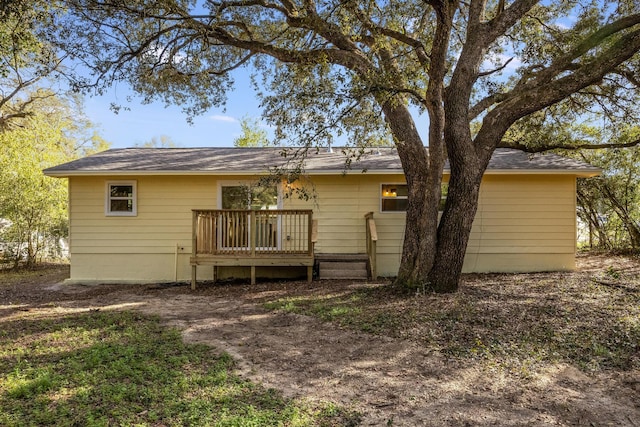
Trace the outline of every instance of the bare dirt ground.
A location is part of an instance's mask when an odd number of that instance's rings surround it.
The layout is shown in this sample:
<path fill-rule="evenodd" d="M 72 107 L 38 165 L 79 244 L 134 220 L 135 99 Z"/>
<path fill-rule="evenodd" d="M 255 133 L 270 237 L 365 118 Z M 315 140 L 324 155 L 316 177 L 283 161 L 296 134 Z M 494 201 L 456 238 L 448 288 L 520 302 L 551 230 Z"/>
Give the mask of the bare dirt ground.
<path fill-rule="evenodd" d="M 308 316 L 264 309 L 262 303 L 294 295 L 327 295 L 379 284 L 348 281 L 292 282 L 259 283 L 252 287 L 247 284 L 204 285 L 194 292 L 188 286 L 130 285 L 71 286 L 58 283 L 69 274 L 65 267 L 43 270 L 42 275 L 0 287 L 0 321 L 16 310 L 61 314 L 77 310 L 133 310 L 160 316 L 166 324 L 181 329 L 186 341 L 209 344 L 217 351 L 226 351 L 234 357 L 242 376 L 282 391 L 288 397 L 332 402 L 362 413 L 361 425 L 426 426 L 541 426 L 545 425 L 588 426 L 640 426 L 640 371 L 636 368 L 629 370 L 602 370 L 587 372 L 567 363 L 546 364 L 525 378 L 466 359 L 451 357 L 410 337 L 368 334 Z M 640 265 L 636 258 L 593 257 L 579 258 L 579 271 L 572 273 L 551 273 L 535 277 L 551 281 L 570 278 L 588 280 L 612 269 L 640 277 Z M 507 283 L 522 279 L 528 275 L 474 275 L 466 278 L 461 290 L 473 289 L 479 280 Z M 619 279 L 612 286 L 626 286 Z M 417 295 L 412 302 L 419 305 L 421 301 Z"/>

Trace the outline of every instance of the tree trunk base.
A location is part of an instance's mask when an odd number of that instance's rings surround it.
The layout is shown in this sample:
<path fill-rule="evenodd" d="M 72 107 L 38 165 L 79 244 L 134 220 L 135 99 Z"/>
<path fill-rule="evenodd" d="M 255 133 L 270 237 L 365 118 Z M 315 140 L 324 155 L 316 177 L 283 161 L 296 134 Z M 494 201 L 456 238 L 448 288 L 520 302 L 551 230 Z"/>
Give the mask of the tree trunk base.
<path fill-rule="evenodd" d="M 458 281 L 453 277 L 447 277 L 441 280 L 429 279 L 433 276 L 431 272 L 425 279 L 403 279 L 398 277 L 393 281 L 392 286 L 400 291 L 408 293 L 418 292 L 427 293 L 453 293 L 457 291 L 459 287 Z"/>

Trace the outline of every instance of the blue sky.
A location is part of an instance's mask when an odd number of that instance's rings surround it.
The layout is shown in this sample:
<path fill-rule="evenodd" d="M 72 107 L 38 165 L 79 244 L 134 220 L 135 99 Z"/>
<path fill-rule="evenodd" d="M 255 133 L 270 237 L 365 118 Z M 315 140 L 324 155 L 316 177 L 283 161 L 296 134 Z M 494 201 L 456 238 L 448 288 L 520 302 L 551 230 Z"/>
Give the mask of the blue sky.
<path fill-rule="evenodd" d="M 115 148 L 130 147 L 166 135 L 179 147 L 232 146 L 233 140 L 241 134 L 240 118 L 260 118 L 261 114 L 259 104 L 249 78 L 249 70 L 241 69 L 234 73 L 235 82 L 234 91 L 228 93 L 227 109 L 213 109 L 202 115 L 195 118 L 192 124 L 187 123 L 186 117 L 179 107 L 174 106 L 166 107 L 160 102 L 144 105 L 126 85 L 122 84 L 105 95 L 98 97 L 88 97 L 85 101 L 85 111 L 89 119 L 98 125 L 100 133 Z M 428 132 L 428 119 L 425 115 L 418 117 L 414 109 L 414 118 L 418 129 L 426 144 Z M 116 115 L 110 108 L 111 103 L 118 103 L 128 106 L 130 110 L 122 110 Z M 512 72 L 521 64 L 517 57 L 507 67 L 507 72 Z M 574 16 L 559 18 L 559 24 L 573 25 Z M 509 57 L 501 54 L 498 62 L 504 63 Z M 129 97 L 134 99 L 130 102 L 124 101 Z M 493 68 L 489 63 L 485 68 Z"/>
<path fill-rule="evenodd" d="M 144 143 L 153 139 L 167 136 L 179 147 L 231 147 L 235 138 L 241 134 L 240 120 L 244 117 L 260 119 L 261 111 L 254 89 L 250 84 L 248 73 L 235 75 L 235 90 L 229 93 L 226 109 L 213 109 L 202 115 L 194 118 L 193 124 L 189 124 L 180 107 L 174 106 L 165 107 L 164 103 L 159 102 L 143 105 L 140 100 L 127 86 L 121 85 L 102 96 L 86 97 L 85 102 L 85 113 L 90 120 L 97 125 L 100 135 L 111 144 L 111 148 L 125 148 Z M 428 119 L 426 114 L 420 117 L 414 113 L 416 125 L 426 144 L 428 132 Z M 111 103 L 119 103 L 130 108 L 128 111 L 123 109 L 117 114 L 110 109 Z M 264 124 L 264 128 L 272 135 L 268 126 Z M 128 97 L 134 98 L 131 102 L 125 102 Z"/>
<path fill-rule="evenodd" d="M 86 97 L 85 102 L 85 113 L 90 120 L 98 125 L 100 135 L 111 143 L 112 148 L 120 148 L 129 147 L 149 141 L 155 137 L 167 136 L 179 147 L 233 146 L 233 140 L 241 134 L 240 119 L 246 116 L 256 118 L 260 117 L 259 103 L 249 82 L 248 74 L 239 72 L 236 76 L 235 90 L 230 92 L 226 110 L 215 109 L 195 118 L 191 126 L 188 122 L 180 107 L 172 106 L 165 108 L 164 104 L 160 102 L 144 105 L 127 86 L 122 84 L 102 96 Z M 119 103 L 130 108 L 130 111 L 122 110 L 116 115 L 110 108 L 111 103 Z M 126 102 L 127 97 L 133 97 L 132 102 Z"/>

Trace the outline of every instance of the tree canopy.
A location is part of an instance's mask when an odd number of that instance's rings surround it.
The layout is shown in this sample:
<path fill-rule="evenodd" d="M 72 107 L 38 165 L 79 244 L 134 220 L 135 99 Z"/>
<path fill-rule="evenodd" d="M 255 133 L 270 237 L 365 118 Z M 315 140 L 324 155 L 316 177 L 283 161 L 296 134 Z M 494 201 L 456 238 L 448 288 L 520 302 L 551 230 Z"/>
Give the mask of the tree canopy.
<path fill-rule="evenodd" d="M 0 130 L 20 126 L 21 120 L 31 115 L 40 108 L 46 108 L 47 100 L 60 91 L 54 89 L 54 81 L 64 73 L 63 64 L 65 55 L 59 56 L 59 52 L 53 44 L 42 35 L 52 27 L 54 4 L 38 0 L 29 1 L 5 1 L 0 4 Z"/>
<path fill-rule="evenodd" d="M 172 138 L 166 135 L 162 135 L 159 137 L 153 137 L 149 140 L 143 143 L 134 144 L 136 147 L 149 148 L 176 148 L 180 145 L 173 141 Z"/>
<path fill-rule="evenodd" d="M 98 136 L 92 123 L 83 117 L 82 106 L 78 97 L 64 98 L 52 95 L 46 99 L 40 99 L 39 107 L 22 120 L 20 126 L 0 133 L 0 218 L 10 221 L 10 225 L 0 230 L 0 242 L 5 243 L 8 249 L 3 255 L 16 265 L 24 259 L 28 266 L 34 263 L 43 255 L 44 248 L 55 249 L 61 238 L 67 237 L 68 226 L 67 213 L 67 182 L 63 180 L 46 177 L 41 170 L 107 148 L 108 144 Z M 44 88 L 35 91 L 46 92 Z"/>
<path fill-rule="evenodd" d="M 265 116 L 276 128 L 276 137 L 304 144 L 330 141 L 337 135 L 347 134 L 354 144 L 365 145 L 387 134 L 393 137 L 408 183 L 407 228 L 397 283 L 443 291 L 456 289 L 478 199 L 480 181 L 494 150 L 501 145 L 540 151 L 562 146 L 562 141 L 542 140 L 543 135 L 522 138 L 525 128 L 536 129 L 536 121 L 557 124 L 564 120 L 638 123 L 640 8 L 637 1 L 561 0 L 474 0 L 466 1 L 440 0 L 364 1 L 346 0 L 225 0 L 198 2 L 182 0 L 65 0 L 70 14 L 60 16 L 55 26 L 60 46 L 95 72 L 79 85 L 98 90 L 114 82 L 125 81 L 149 100 L 159 99 L 182 105 L 187 114 L 198 114 L 213 106 L 222 106 L 233 83 L 233 71 L 241 67 L 253 67 L 256 86 L 260 88 Z M 445 158 L 451 165 L 448 196 L 441 220 L 437 217 Z M 428 114 L 429 132 L 423 139 L 415 127 L 416 111 Z"/>

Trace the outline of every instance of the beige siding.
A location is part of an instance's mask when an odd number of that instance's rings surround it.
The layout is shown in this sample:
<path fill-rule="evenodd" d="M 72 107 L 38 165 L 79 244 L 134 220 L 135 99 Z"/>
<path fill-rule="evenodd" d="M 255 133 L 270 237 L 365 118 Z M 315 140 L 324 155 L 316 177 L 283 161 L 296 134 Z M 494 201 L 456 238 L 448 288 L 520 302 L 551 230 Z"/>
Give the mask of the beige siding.
<path fill-rule="evenodd" d="M 568 175 L 487 175 L 483 181 L 478 209 L 471 234 L 464 267 L 466 272 L 565 270 L 575 268 L 575 177 Z M 380 213 L 380 184 L 404 182 L 402 176 L 364 176 L 335 176 L 317 177 L 313 179 L 318 196 L 314 217 L 318 219 L 319 241 L 317 247 L 317 253 L 364 253 L 364 216 L 366 212 L 373 211 L 378 233 L 377 255 L 380 274 L 391 276 L 396 274 L 400 261 L 404 232 L 405 213 Z"/>
<path fill-rule="evenodd" d="M 70 207 L 72 280 L 125 281 L 140 281 L 173 280 L 177 272 L 178 280 L 190 280 L 189 258 L 191 247 L 191 208 L 211 209 L 216 207 L 216 180 L 211 177 L 132 177 L 75 177 L 70 179 Z M 119 217 L 105 216 L 105 184 L 111 180 L 137 180 L 137 217 Z M 204 270 L 201 277 L 208 277 Z"/>
<path fill-rule="evenodd" d="M 316 201 L 305 202 L 293 199 L 287 203 L 292 207 L 305 207 L 314 209 L 314 219 L 318 219 L 318 241 L 316 245 L 316 253 L 365 253 L 365 225 L 364 214 L 373 211 L 379 238 L 378 245 L 378 256 L 393 254 L 399 259 L 398 250 L 401 246 L 401 240 L 403 235 L 405 214 L 401 213 L 380 214 L 380 183 L 394 183 L 403 181 L 403 175 L 380 176 L 376 175 L 359 174 L 344 176 L 317 176 L 312 178 L 317 195 Z M 394 262 L 381 266 L 387 275 L 395 274 Z"/>
<path fill-rule="evenodd" d="M 217 209 L 217 192 L 219 181 L 246 180 L 242 177 L 173 176 L 159 177 L 131 177 L 75 177 L 70 179 L 70 207 L 72 280 L 119 281 L 172 281 L 177 273 L 178 280 L 190 280 L 189 256 L 191 251 L 191 209 Z M 489 175 L 483 180 L 479 206 L 471 235 L 464 267 L 465 271 L 530 271 L 570 269 L 574 267 L 575 236 L 575 177 L 567 175 Z M 398 271 L 404 233 L 405 213 L 380 213 L 380 184 L 404 182 L 402 175 L 380 175 L 354 174 L 346 176 L 316 176 L 312 179 L 318 198 L 308 201 L 284 199 L 283 208 L 312 208 L 319 225 L 316 253 L 365 253 L 364 214 L 373 211 L 379 238 L 377 248 L 379 274 L 391 276 Z M 105 217 L 105 183 L 110 180 L 137 180 L 137 217 Z M 198 278 L 211 278 L 211 267 L 199 267 Z M 257 275 L 269 276 L 283 273 L 281 269 L 262 269 Z M 247 273 L 242 269 L 228 270 L 222 276 L 238 276 Z"/>
<path fill-rule="evenodd" d="M 568 175 L 486 175 L 483 181 L 479 203 L 465 259 L 464 270 L 480 272 L 562 270 L 573 269 L 575 265 L 575 223 L 576 219 L 575 190 L 575 177 Z"/>

